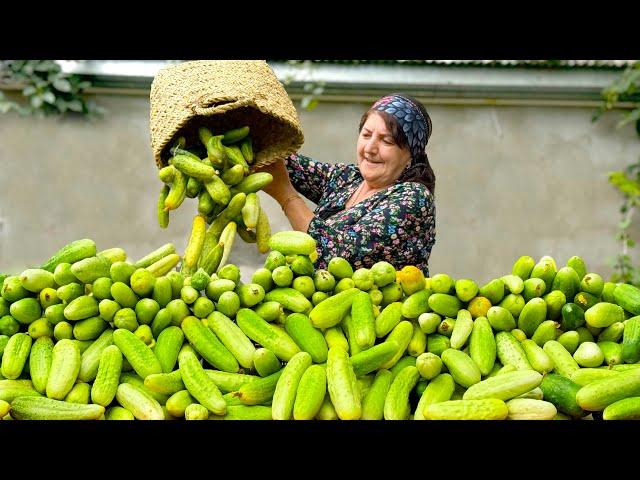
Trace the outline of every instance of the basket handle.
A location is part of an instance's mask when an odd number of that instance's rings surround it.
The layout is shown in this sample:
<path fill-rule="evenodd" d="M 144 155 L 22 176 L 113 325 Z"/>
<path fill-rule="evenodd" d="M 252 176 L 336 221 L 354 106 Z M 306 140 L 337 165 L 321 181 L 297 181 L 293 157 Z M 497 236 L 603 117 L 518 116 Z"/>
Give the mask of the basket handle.
<path fill-rule="evenodd" d="M 246 98 L 239 98 L 236 96 L 217 96 L 212 98 L 208 93 L 199 98 L 190 106 L 193 113 L 197 115 L 207 116 L 232 110 L 248 105 L 250 103 L 250 99 Z"/>

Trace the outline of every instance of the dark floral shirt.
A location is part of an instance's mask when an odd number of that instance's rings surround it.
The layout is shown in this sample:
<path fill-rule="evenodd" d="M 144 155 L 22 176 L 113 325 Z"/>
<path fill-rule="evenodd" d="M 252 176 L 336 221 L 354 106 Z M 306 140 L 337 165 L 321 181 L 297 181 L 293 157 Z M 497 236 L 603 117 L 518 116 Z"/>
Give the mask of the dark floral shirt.
<path fill-rule="evenodd" d="M 318 259 L 316 268 L 327 268 L 328 261 L 336 255 L 347 259 L 355 269 L 363 267 L 369 268 L 375 263 L 384 259 L 398 269 L 408 265 L 415 265 L 428 277 L 428 261 L 435 239 L 435 205 L 432 194 L 425 185 L 415 182 L 398 182 L 345 210 L 345 204 L 364 179 L 356 165 L 340 163 L 336 164 L 320 163 L 300 154 L 294 154 L 285 160 L 291 181 L 296 190 L 317 205 L 307 233 L 317 240 Z"/>

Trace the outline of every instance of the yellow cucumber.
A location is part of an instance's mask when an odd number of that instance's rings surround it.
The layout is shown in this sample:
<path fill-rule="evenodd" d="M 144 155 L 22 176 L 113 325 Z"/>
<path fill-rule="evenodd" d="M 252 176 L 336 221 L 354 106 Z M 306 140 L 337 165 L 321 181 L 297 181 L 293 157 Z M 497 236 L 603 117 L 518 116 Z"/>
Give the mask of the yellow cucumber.
<path fill-rule="evenodd" d="M 289 420 L 292 416 L 298 386 L 303 374 L 312 363 L 311 355 L 305 351 L 301 351 L 294 355 L 283 369 L 275 389 L 272 402 L 272 416 L 274 420 Z"/>
<path fill-rule="evenodd" d="M 488 378 L 469 387 L 463 395 L 463 399 L 468 400 L 473 400 L 489 398 L 496 398 L 505 401 L 519 396 L 526 393 L 539 386 L 542 380 L 543 376 L 539 373 L 533 370 L 518 370 Z"/>
<path fill-rule="evenodd" d="M 81 362 L 81 356 L 79 347 L 75 341 L 66 339 L 62 339 L 53 346 L 51 366 L 46 386 L 46 393 L 47 397 L 58 400 L 63 400 L 72 388 L 77 379 L 80 370 Z"/>
<path fill-rule="evenodd" d="M 174 243 L 166 243 L 146 255 L 133 264 L 135 269 L 148 267 L 158 261 L 167 256 L 176 252 Z"/>
<path fill-rule="evenodd" d="M 260 211 L 260 200 L 257 193 L 250 193 L 246 195 L 246 200 L 241 212 L 244 225 L 250 229 L 254 229 L 257 227 L 258 219 Z"/>
<path fill-rule="evenodd" d="M 512 420 L 550 420 L 554 418 L 558 412 L 555 405 L 547 401 L 528 398 L 515 398 L 506 402 L 508 409 L 508 414 L 507 419 Z"/>
<path fill-rule="evenodd" d="M 480 400 L 452 400 L 430 404 L 425 407 L 423 412 L 425 419 L 430 420 L 504 420 L 508 415 L 508 408 L 504 401 L 497 399 L 484 399 Z"/>
<path fill-rule="evenodd" d="M 197 403 L 193 403 L 189 405 L 185 408 L 184 416 L 185 420 L 207 420 L 209 416 L 209 412 L 207 408 Z"/>
<path fill-rule="evenodd" d="M 340 348 L 330 348 L 328 352 L 327 363 L 327 381 L 328 389 L 331 401 L 339 418 L 343 420 L 355 420 L 360 419 L 362 411 L 361 401 L 356 381 L 356 377 L 347 352 Z"/>
<path fill-rule="evenodd" d="M 237 225 L 234 221 L 230 221 L 222 231 L 218 242 L 223 244 L 223 252 L 217 270 L 218 271 L 227 264 L 229 258 L 233 247 L 237 230 Z"/>
<path fill-rule="evenodd" d="M 159 402 L 143 389 L 135 385 L 128 383 L 122 383 L 117 387 L 116 394 L 116 399 L 120 405 L 131 412 L 136 419 L 141 420 L 164 420 L 165 416 L 162 407 Z"/>
<path fill-rule="evenodd" d="M 183 265 L 190 269 L 196 269 L 199 258 L 203 248 L 206 225 L 204 217 L 200 215 L 196 215 L 193 220 L 191 232 L 183 258 Z"/>
<path fill-rule="evenodd" d="M 256 243 L 258 251 L 263 254 L 269 252 L 269 240 L 271 236 L 271 229 L 268 217 L 264 209 L 261 206 L 256 227 Z"/>
<path fill-rule="evenodd" d="M 184 417 L 185 411 L 188 406 L 189 405 L 195 402 L 195 401 L 188 391 L 185 389 L 172 394 L 166 402 L 166 408 L 170 415 L 177 418 Z"/>
<path fill-rule="evenodd" d="M 174 253 L 168 255 L 145 268 L 156 277 L 160 277 L 166 274 L 176 267 L 176 266 L 180 260 L 180 256 Z"/>

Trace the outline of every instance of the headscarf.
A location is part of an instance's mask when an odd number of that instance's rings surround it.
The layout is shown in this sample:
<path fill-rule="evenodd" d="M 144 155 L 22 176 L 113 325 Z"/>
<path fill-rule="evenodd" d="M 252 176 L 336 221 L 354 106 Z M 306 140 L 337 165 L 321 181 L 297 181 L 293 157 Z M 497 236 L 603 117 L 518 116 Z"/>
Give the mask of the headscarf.
<path fill-rule="evenodd" d="M 375 102 L 372 108 L 379 111 L 385 112 L 396 118 L 407 140 L 412 158 L 412 162 L 423 157 L 426 145 L 431 134 L 432 128 L 431 121 L 428 115 L 425 117 L 419 107 L 411 100 L 399 94 L 391 94 L 381 98 Z"/>

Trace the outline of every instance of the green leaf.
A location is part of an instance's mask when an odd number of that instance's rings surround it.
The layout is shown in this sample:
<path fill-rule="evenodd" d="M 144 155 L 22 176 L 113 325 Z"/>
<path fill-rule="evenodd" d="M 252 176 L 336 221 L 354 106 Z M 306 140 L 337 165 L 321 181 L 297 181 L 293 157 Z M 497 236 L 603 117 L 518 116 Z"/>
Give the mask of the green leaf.
<path fill-rule="evenodd" d="M 71 85 L 69 81 L 63 78 L 59 78 L 53 82 L 53 87 L 58 90 L 62 92 L 70 92 L 71 90 Z"/>
<path fill-rule="evenodd" d="M 50 104 L 54 104 L 56 99 L 55 95 L 50 91 L 46 91 L 42 96 L 43 100 L 48 103 Z"/>
<path fill-rule="evenodd" d="M 30 102 L 30 103 L 33 108 L 37 109 L 42 105 L 43 101 L 43 97 L 40 95 L 35 95 L 31 97 Z"/>
<path fill-rule="evenodd" d="M 81 101 L 76 99 L 75 99 L 68 102 L 67 103 L 68 108 L 73 111 L 78 112 L 82 112 L 83 110 L 83 106 Z"/>
<path fill-rule="evenodd" d="M 618 228 L 623 229 L 625 229 L 629 227 L 631 223 L 631 218 L 627 218 L 618 223 Z"/>
<path fill-rule="evenodd" d="M 30 96 L 36 93 L 36 87 L 32 85 L 27 85 L 22 91 L 22 95 L 25 96 Z"/>

